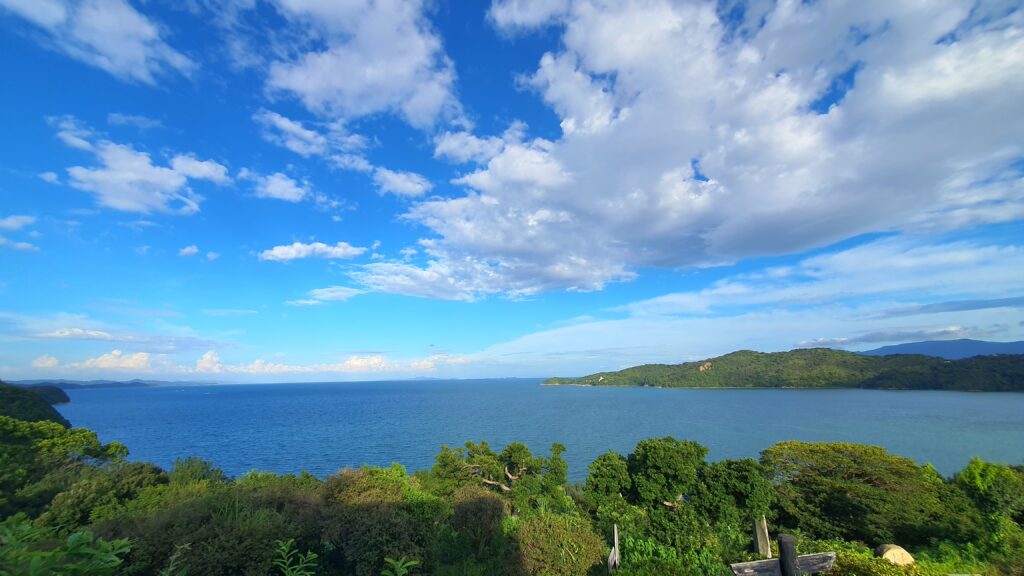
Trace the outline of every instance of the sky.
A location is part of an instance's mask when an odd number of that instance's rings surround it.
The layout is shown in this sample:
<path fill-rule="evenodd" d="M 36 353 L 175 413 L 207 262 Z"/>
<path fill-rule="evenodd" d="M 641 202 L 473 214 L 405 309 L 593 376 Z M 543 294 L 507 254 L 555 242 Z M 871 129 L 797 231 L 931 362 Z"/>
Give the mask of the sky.
<path fill-rule="evenodd" d="M 578 375 L 651 362 L 680 363 L 743 349 L 772 351 L 824 346 L 857 351 L 907 341 L 961 338 L 1024 340 L 1024 11 L 1018 1 L 762 0 L 677 1 L 519 0 L 464 2 L 449 0 L 0 0 L 0 378 L 153 379 L 222 382 L 269 382 Z"/>

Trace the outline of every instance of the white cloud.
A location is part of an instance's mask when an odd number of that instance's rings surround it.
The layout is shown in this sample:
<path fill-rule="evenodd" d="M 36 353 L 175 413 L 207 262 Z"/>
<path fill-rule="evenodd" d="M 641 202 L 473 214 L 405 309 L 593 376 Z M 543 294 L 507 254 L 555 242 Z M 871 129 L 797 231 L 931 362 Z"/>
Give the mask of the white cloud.
<path fill-rule="evenodd" d="M 178 256 L 191 256 L 196 254 L 200 251 L 196 245 L 190 245 L 180 249 L 178 252 Z"/>
<path fill-rule="evenodd" d="M 500 30 L 511 31 L 532 28 L 548 24 L 557 18 L 565 15 L 569 11 L 570 0 L 494 0 L 488 12 L 488 17 Z"/>
<path fill-rule="evenodd" d="M 107 122 L 112 125 L 127 126 L 131 126 L 143 130 L 147 130 L 157 128 L 162 128 L 163 124 L 160 120 L 154 119 L 141 115 L 134 115 L 114 112 L 107 115 Z"/>
<path fill-rule="evenodd" d="M 278 172 L 267 176 L 258 175 L 254 176 L 256 183 L 256 193 L 257 197 L 283 200 L 289 202 L 298 202 L 304 199 L 309 192 L 309 186 L 307 182 L 300 183 L 282 173 Z"/>
<path fill-rule="evenodd" d="M 5 246 L 20 251 L 39 251 L 38 247 L 28 242 L 20 241 L 11 241 L 1 236 L 0 237 L 0 246 Z"/>
<path fill-rule="evenodd" d="M 144 255 L 149 253 L 151 249 L 151 246 L 147 245 L 143 245 L 143 246 L 136 247 L 134 251 L 138 254 L 140 255 Z"/>
<path fill-rule="evenodd" d="M 518 295 L 557 289 L 593 290 L 634 276 L 638 269 L 701 266 L 753 257 L 797 253 L 867 233 L 890 232 L 926 233 L 1024 219 L 1024 181 L 1021 177 L 1024 75 L 1009 72 L 1024 68 L 1024 13 L 1017 11 L 971 21 L 973 2 L 965 0 L 937 4 L 792 2 L 749 8 L 742 22 L 720 20 L 714 3 L 607 3 L 582 0 L 558 5 L 522 1 L 493 3 L 490 17 L 497 25 L 520 29 L 558 22 L 562 47 L 540 59 L 537 71 L 522 80 L 536 89 L 559 117 L 563 134 L 558 140 L 510 140 L 479 169 L 453 181 L 472 189 L 463 197 L 437 198 L 411 205 L 406 218 L 427 228 L 432 259 L 420 266 L 391 264 L 365 271 L 369 284 L 465 298 L 467 290 Z M 442 136 L 435 144 L 436 156 L 479 161 L 490 154 L 475 149 L 497 137 Z M 855 75 L 847 92 L 833 88 L 851 69 Z M 939 41 L 955 31 L 956 42 Z"/>
<path fill-rule="evenodd" d="M 192 214 L 199 211 L 199 204 L 203 198 L 188 186 L 189 180 L 207 180 L 217 184 L 228 184 L 227 168 L 211 160 L 201 161 L 190 155 L 178 155 L 172 158 L 170 167 L 155 165 L 148 153 L 137 151 L 133 147 L 104 140 L 92 143 L 93 134 L 71 117 L 50 119 L 58 128 L 58 137 L 69 146 L 92 152 L 101 163 L 99 167 L 74 166 L 67 169 L 72 187 L 95 194 L 100 205 L 123 211 L 144 213 L 159 212 L 173 212 L 181 214 Z"/>
<path fill-rule="evenodd" d="M 39 174 L 39 178 L 45 182 L 52 184 L 56 184 L 59 183 L 59 176 L 54 172 L 50 171 L 46 171 Z"/>
<path fill-rule="evenodd" d="M 31 216 L 21 215 L 12 215 L 0 219 L 0 229 L 14 231 L 36 223 L 36 218 Z"/>
<path fill-rule="evenodd" d="M 125 0 L 0 0 L 0 6 L 27 20 L 45 31 L 48 37 L 43 46 L 56 48 L 71 57 L 102 69 L 119 78 L 155 85 L 158 76 L 173 74 L 189 75 L 196 67 L 192 61 L 166 43 L 161 27 L 136 10 Z"/>
<path fill-rule="evenodd" d="M 491 365 L 494 372 L 519 373 L 525 365 L 533 372 L 569 375 L 616 369 L 647 362 L 678 362 L 711 357 L 739 349 L 767 351 L 787 350 L 799 346 L 828 346 L 866 349 L 889 343 L 927 339 L 970 338 L 1017 340 L 1024 338 L 1024 299 L 1004 296 L 1020 293 L 1020 269 L 1024 269 L 1024 247 L 961 241 L 930 244 L 919 239 L 885 238 L 832 253 L 807 257 L 791 265 L 762 268 L 752 272 L 728 276 L 704 288 L 669 294 L 600 312 L 597 318 L 586 318 L 495 345 L 472 355 L 480 364 Z"/>
<path fill-rule="evenodd" d="M 254 115 L 254 119 L 263 127 L 263 137 L 271 142 L 282 146 L 303 156 L 318 155 L 324 154 L 328 148 L 328 141 L 325 136 L 316 131 L 305 128 L 301 123 L 285 117 L 275 112 L 263 110 Z"/>
<path fill-rule="evenodd" d="M 64 339 L 87 340 L 114 340 L 115 338 L 108 332 L 97 330 L 85 329 L 84 328 L 64 328 L 36 334 L 33 337 L 45 339 Z"/>
<path fill-rule="evenodd" d="M 354 296 L 364 293 L 365 291 L 345 286 L 332 286 L 324 288 L 311 290 L 309 294 L 311 298 L 320 301 L 345 301 Z"/>
<path fill-rule="evenodd" d="M 144 352 L 140 352 L 129 354 L 124 353 L 120 350 L 116 349 L 108 353 L 76 363 L 67 364 L 67 368 L 73 369 L 88 369 L 93 370 L 102 369 L 148 371 L 151 369 L 151 354 Z"/>
<path fill-rule="evenodd" d="M 310 111 L 340 119 L 352 119 L 384 112 L 398 114 L 414 127 L 429 128 L 440 118 L 460 115 L 458 102 L 453 93 L 455 74 L 452 64 L 445 55 L 442 43 L 423 14 L 423 2 L 419 0 L 390 0 L 382 2 L 363 0 L 339 3 L 310 0 L 278 0 L 280 11 L 306 36 L 317 40 L 318 48 L 271 64 L 267 84 L 273 90 L 294 94 Z"/>
<path fill-rule="evenodd" d="M 206 255 L 206 259 L 209 261 L 214 261 L 218 259 L 221 255 L 221 254 L 213 251 L 209 251 Z"/>
<path fill-rule="evenodd" d="M 227 175 L 227 168 L 217 162 L 210 160 L 201 161 L 190 155 L 179 155 L 172 158 L 171 165 L 174 171 L 188 178 L 208 180 L 218 184 L 225 184 L 230 182 L 230 178 Z"/>
<path fill-rule="evenodd" d="M 56 357 L 49 355 L 42 355 L 31 362 L 32 367 L 42 369 L 51 369 L 57 367 L 59 363 Z"/>
<path fill-rule="evenodd" d="M 325 373 L 366 373 L 419 371 L 432 369 L 432 365 L 427 368 L 415 362 L 406 363 L 394 361 L 380 355 L 370 355 L 366 356 L 352 355 L 339 362 L 308 364 L 289 364 L 269 362 L 259 359 L 247 364 L 224 364 L 215 352 L 209 351 L 196 362 L 193 372 L 212 374 L 242 374 L 257 375 L 280 374 Z"/>
<path fill-rule="evenodd" d="M 374 170 L 373 179 L 381 193 L 391 193 L 399 196 L 414 197 L 423 195 L 432 188 L 431 182 L 421 175 L 411 172 L 394 171 L 379 167 Z"/>
<path fill-rule="evenodd" d="M 334 245 L 330 245 L 320 242 L 307 243 L 298 242 L 288 245 L 280 245 L 261 252 L 259 256 L 259 260 L 282 261 L 288 261 L 296 259 L 313 258 L 340 259 L 348 259 L 356 257 L 366 252 L 366 248 L 352 246 L 348 243 L 339 241 Z"/>
<path fill-rule="evenodd" d="M 485 163 L 498 154 L 503 149 L 503 141 L 499 138 L 495 137 L 479 138 L 466 131 L 446 132 L 435 138 L 434 158 L 446 158 L 458 163 L 474 162 L 479 163 Z"/>

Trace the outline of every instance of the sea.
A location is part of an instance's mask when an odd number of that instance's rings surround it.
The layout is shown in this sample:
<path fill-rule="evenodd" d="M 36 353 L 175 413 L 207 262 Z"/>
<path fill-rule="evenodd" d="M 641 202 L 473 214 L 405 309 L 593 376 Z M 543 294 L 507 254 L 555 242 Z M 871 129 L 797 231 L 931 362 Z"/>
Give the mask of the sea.
<path fill-rule="evenodd" d="M 322 477 L 349 466 L 403 464 L 410 472 L 431 467 L 441 445 L 457 447 L 468 441 L 488 441 L 496 451 L 514 440 L 525 443 L 535 454 L 547 454 L 553 442 L 565 445 L 570 481 L 582 481 L 593 458 L 611 449 L 626 456 L 641 439 L 669 436 L 696 441 L 709 449 L 709 460 L 757 457 L 761 451 L 780 441 L 852 442 L 881 446 L 922 463 L 930 463 L 945 475 L 953 475 L 973 457 L 1016 465 L 1024 464 L 1024 393 L 776 389 L 678 389 L 560 386 L 543 386 L 540 379 L 487 379 L 240 385 L 200 385 L 68 390 L 72 402 L 58 408 L 73 424 L 95 430 L 103 442 L 120 441 L 129 447 L 130 459 L 170 467 L 177 457 L 197 456 L 210 460 L 234 477 L 253 470 L 293 473 L 307 471 Z"/>

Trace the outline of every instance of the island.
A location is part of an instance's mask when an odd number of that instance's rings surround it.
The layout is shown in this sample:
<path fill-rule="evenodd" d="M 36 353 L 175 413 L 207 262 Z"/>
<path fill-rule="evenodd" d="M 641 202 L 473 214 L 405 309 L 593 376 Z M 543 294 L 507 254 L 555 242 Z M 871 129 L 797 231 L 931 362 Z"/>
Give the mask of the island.
<path fill-rule="evenodd" d="M 554 377 L 544 381 L 545 385 L 618 386 L 638 386 L 672 388 L 850 388 L 904 390 L 943 390 L 1024 392 L 1024 355 L 990 355 L 951 360 L 930 356 L 911 354 L 875 356 L 824 348 L 812 348 L 770 353 L 743 350 L 709 359 L 679 364 L 648 364 L 611 372 L 602 372 L 575 378 Z"/>

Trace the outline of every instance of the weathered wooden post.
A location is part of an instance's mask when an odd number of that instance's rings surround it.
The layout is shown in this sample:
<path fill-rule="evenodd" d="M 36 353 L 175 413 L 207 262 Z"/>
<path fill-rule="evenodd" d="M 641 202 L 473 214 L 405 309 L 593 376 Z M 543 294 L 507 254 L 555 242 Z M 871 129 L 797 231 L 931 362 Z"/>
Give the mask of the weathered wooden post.
<path fill-rule="evenodd" d="M 779 551 L 779 561 L 782 576 L 800 576 L 801 572 L 798 566 L 797 559 L 796 539 L 792 536 L 787 534 L 780 534 L 777 539 Z"/>
<path fill-rule="evenodd" d="M 758 554 L 763 558 L 771 559 L 772 555 L 766 519 L 763 514 L 761 517 L 754 520 L 755 539 Z"/>
<path fill-rule="evenodd" d="M 826 573 L 831 571 L 836 560 L 836 552 L 826 552 L 796 556 L 796 541 L 794 537 L 789 535 L 780 535 L 777 540 L 779 549 L 779 558 L 731 564 L 730 566 L 735 576 L 799 576 Z"/>
<path fill-rule="evenodd" d="M 610 573 L 619 568 L 621 564 L 617 524 L 613 524 L 613 546 L 607 561 L 608 572 Z"/>

